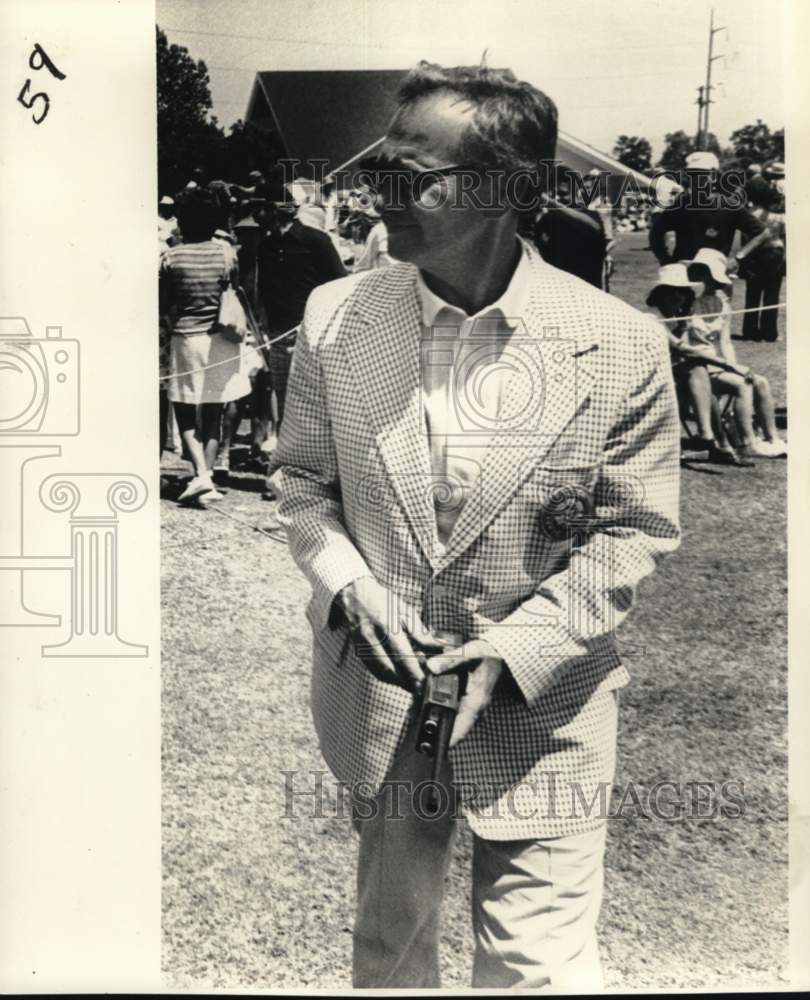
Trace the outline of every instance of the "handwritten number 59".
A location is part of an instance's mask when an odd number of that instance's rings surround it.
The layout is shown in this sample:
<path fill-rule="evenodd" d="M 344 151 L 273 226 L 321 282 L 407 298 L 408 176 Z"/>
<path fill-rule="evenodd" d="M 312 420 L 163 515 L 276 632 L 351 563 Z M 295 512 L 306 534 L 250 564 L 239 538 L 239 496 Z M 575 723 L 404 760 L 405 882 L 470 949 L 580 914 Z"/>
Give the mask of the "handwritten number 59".
<path fill-rule="evenodd" d="M 37 126 L 44 120 L 48 113 L 50 106 L 50 99 L 47 93 L 39 91 L 28 96 L 32 82 L 28 77 L 16 99 L 25 107 L 32 110 L 32 119 Z M 30 68 L 37 72 L 45 68 L 58 80 L 64 80 L 67 76 L 57 68 L 40 45 L 36 42 L 28 60 Z M 38 101 L 42 102 L 36 107 Z"/>

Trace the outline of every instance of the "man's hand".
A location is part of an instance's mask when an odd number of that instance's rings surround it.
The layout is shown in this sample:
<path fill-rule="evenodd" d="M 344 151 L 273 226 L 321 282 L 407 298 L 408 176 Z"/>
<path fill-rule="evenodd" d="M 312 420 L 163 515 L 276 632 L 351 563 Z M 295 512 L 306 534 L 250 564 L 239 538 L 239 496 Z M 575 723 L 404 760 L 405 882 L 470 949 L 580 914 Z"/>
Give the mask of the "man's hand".
<path fill-rule="evenodd" d="M 427 662 L 428 669 L 437 675 L 456 669 L 464 670 L 467 674 L 466 690 L 460 701 L 459 708 L 450 741 L 451 748 L 468 734 L 479 715 L 491 701 L 493 690 L 505 664 L 503 660 L 489 643 L 481 639 L 470 641 L 461 646 L 432 657 Z"/>
<path fill-rule="evenodd" d="M 408 609 L 402 600 L 382 586 L 370 575 L 353 581 L 341 590 L 335 600 L 348 625 L 355 650 L 359 658 L 380 681 L 398 685 L 416 694 L 421 691 L 424 675 L 422 653 L 435 653 L 447 647 L 427 630 L 412 609 Z"/>

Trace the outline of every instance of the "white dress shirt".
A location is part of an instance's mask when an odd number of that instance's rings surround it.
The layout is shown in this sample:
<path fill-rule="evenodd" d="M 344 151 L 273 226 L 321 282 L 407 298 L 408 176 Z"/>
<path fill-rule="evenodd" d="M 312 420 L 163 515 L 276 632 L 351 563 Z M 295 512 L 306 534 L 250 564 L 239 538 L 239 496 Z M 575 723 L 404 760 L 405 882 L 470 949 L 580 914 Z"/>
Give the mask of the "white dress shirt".
<path fill-rule="evenodd" d="M 428 288 L 420 273 L 418 279 L 422 318 L 420 365 L 422 401 L 434 480 L 432 488 L 439 546 L 446 545 L 462 507 L 478 478 L 482 459 L 496 429 L 504 390 L 515 362 L 510 356 L 510 341 L 524 314 L 530 279 L 530 265 L 524 249 L 507 288 L 498 300 L 469 317 L 462 309 L 448 304 Z"/>

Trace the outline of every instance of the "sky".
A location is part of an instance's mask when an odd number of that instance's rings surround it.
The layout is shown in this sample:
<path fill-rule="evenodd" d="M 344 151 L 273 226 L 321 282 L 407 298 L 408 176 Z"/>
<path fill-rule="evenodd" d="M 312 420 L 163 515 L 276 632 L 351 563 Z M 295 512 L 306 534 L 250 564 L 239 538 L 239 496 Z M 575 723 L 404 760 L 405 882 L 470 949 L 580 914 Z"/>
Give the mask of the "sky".
<path fill-rule="evenodd" d="M 710 111 L 710 128 L 725 145 L 732 131 L 761 117 L 773 130 L 783 126 L 783 7 L 779 0 L 505 0 L 280 0 L 157 0 L 157 21 L 172 43 L 185 46 L 194 58 L 205 60 L 210 74 L 213 112 L 224 128 L 245 115 L 255 73 L 260 70 L 319 69 L 406 69 L 422 58 L 446 65 L 478 63 L 486 49 L 488 66 L 507 67 L 551 96 L 559 108 L 561 129 L 609 153 L 620 133 L 643 136 L 652 143 L 655 163 L 663 148 L 665 134 L 679 129 L 696 132 L 698 86 L 705 83 L 710 11 L 714 8 L 715 38 L 712 77 L 714 101 Z"/>

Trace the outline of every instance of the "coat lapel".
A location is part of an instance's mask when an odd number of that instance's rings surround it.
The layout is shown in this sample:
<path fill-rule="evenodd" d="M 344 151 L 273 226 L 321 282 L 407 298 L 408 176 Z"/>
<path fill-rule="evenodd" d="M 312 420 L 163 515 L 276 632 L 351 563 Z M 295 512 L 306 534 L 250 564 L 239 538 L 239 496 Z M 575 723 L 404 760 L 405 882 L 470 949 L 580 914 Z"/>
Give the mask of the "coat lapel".
<path fill-rule="evenodd" d="M 502 396 L 498 426 L 483 456 L 479 478 L 460 513 L 438 565 L 439 570 L 458 557 L 483 531 L 508 502 L 560 438 L 578 411 L 587 403 L 595 378 L 591 365 L 598 345 L 592 330 L 579 327 L 566 329 L 558 320 L 565 312 L 565 300 L 572 294 L 568 280 L 560 280 L 556 272 L 530 251 L 533 273 L 530 298 L 522 323 L 514 331 L 509 342 L 512 371 Z"/>
<path fill-rule="evenodd" d="M 357 389 L 366 405 L 381 458 L 395 495 L 433 571 L 441 570 L 465 551 L 506 505 L 586 403 L 596 378 L 591 366 L 598 343 L 593 330 L 560 322 L 573 293 L 569 281 L 544 262 L 535 251 L 528 249 L 533 271 L 530 296 L 523 320 L 511 336 L 508 348 L 513 367 L 502 396 L 499 425 L 483 456 L 480 475 L 458 518 L 443 554 L 438 551 L 432 486 L 433 477 L 420 388 L 420 310 L 414 268 L 404 264 L 385 269 L 386 281 L 370 282 L 350 305 L 349 326 L 343 347 L 355 375 Z"/>
<path fill-rule="evenodd" d="M 436 534 L 431 485 L 431 464 L 420 390 L 420 313 L 413 269 L 403 265 L 389 271 L 386 287 L 380 282 L 379 292 L 372 286 L 356 299 L 351 318 L 351 330 L 344 342 L 347 356 L 356 378 L 357 389 L 366 404 L 379 452 L 395 494 L 427 559 L 434 565 Z"/>

